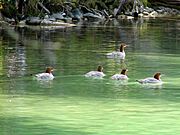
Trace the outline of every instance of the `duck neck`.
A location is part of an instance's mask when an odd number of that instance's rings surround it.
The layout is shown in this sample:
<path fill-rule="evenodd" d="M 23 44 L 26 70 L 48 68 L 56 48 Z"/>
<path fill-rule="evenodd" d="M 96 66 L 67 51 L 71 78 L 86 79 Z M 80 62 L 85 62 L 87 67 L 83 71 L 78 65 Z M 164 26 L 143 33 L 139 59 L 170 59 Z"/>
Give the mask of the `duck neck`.
<path fill-rule="evenodd" d="M 126 75 L 126 71 L 124 70 L 122 70 L 121 73 L 122 75 Z"/>
<path fill-rule="evenodd" d="M 46 73 L 52 74 L 51 73 L 51 72 L 48 68 L 46 71 Z"/>
<path fill-rule="evenodd" d="M 120 52 L 124 52 L 124 47 L 122 46 L 120 46 Z"/>
<path fill-rule="evenodd" d="M 160 80 L 160 76 L 158 75 L 154 75 L 154 78 L 158 80 Z"/>
<path fill-rule="evenodd" d="M 99 69 L 96 71 L 101 72 L 102 72 L 102 69 Z"/>
<path fill-rule="evenodd" d="M 99 72 L 103 72 L 101 71 L 103 70 L 101 66 L 98 66 L 98 67 L 97 71 Z"/>

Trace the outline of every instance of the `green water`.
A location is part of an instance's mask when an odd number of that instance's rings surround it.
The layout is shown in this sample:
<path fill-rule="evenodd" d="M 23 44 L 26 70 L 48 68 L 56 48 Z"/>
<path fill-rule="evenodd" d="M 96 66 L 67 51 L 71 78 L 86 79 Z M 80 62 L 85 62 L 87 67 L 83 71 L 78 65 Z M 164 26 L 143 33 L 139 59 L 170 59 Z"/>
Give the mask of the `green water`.
<path fill-rule="evenodd" d="M 179 20 L 167 20 L 155 19 L 157 20 L 131 21 L 113 21 L 106 23 L 91 23 L 80 24 L 76 27 L 51 29 L 35 27 L 16 28 L 1 24 L 0 61 L 0 135 L 93 135 L 176 135 L 180 134 L 180 71 L 179 73 L 180 65 L 180 24 Z M 138 84 L 135 80 L 151 76 L 158 71 L 163 74 L 162 79 L 164 83 L 162 86 L 146 86 Z M 121 42 L 125 42 L 129 45 L 126 49 L 126 58 L 124 63 L 116 59 L 109 59 L 105 57 L 105 54 L 116 49 Z M 51 82 L 39 82 L 33 79 L 32 75 L 36 73 L 44 71 L 46 66 L 53 66 L 55 79 Z M 106 76 L 102 79 L 88 79 L 82 75 L 91 70 L 95 70 L 98 65 L 103 65 Z M 123 83 L 109 79 L 113 74 L 118 73 L 121 68 L 128 68 L 128 75 L 129 79 L 127 83 Z"/>

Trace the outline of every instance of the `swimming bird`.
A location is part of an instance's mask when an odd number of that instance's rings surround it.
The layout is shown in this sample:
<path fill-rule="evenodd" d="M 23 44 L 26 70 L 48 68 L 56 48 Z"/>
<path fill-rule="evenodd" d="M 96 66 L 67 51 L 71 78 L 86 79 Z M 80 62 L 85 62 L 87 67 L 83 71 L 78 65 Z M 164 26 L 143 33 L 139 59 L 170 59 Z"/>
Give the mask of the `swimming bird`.
<path fill-rule="evenodd" d="M 128 79 L 127 74 L 128 70 L 126 69 L 122 69 L 120 74 L 116 74 L 111 77 L 111 79 L 116 80 L 127 80 Z"/>
<path fill-rule="evenodd" d="M 37 80 L 45 80 L 46 81 L 55 79 L 54 78 L 54 77 L 52 73 L 53 72 L 53 68 L 51 67 L 47 67 L 45 72 L 43 73 L 36 74 L 35 76 Z"/>
<path fill-rule="evenodd" d="M 109 58 L 116 58 L 125 59 L 125 53 L 124 48 L 128 46 L 124 43 L 122 43 L 121 42 L 119 51 L 114 51 L 110 53 L 108 53 L 105 55 Z"/>
<path fill-rule="evenodd" d="M 89 77 L 100 78 L 104 77 L 105 75 L 103 72 L 103 67 L 102 66 L 98 66 L 97 69 L 97 71 L 91 71 L 85 74 L 85 77 Z"/>
<path fill-rule="evenodd" d="M 143 79 L 137 80 L 139 83 L 144 84 L 155 84 L 162 83 L 161 78 L 160 80 L 161 74 L 162 73 L 158 72 L 154 74 L 154 77 L 150 77 Z"/>

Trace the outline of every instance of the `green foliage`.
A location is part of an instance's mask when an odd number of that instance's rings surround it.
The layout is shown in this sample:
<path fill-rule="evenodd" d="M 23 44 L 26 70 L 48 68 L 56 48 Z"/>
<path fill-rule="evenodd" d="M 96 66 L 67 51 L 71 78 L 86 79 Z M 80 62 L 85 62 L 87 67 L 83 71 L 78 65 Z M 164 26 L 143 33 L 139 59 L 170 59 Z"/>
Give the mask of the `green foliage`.
<path fill-rule="evenodd" d="M 58 4 L 62 4 L 66 1 L 64 0 L 49 0 L 50 1 L 47 1 L 49 3 Z M 45 2 L 46 4 L 46 0 Z"/>
<path fill-rule="evenodd" d="M 57 12 L 62 11 L 64 2 L 69 1 L 67 0 L 28 0 L 25 11 L 25 14 L 29 16 L 36 16 L 42 14 L 44 14 L 43 10 L 40 9 L 42 8 L 39 8 L 37 3 L 39 2 L 43 2 L 43 4 L 46 8 L 52 12 Z M 71 0 L 72 4 L 71 6 L 75 7 L 79 5 L 80 4 L 85 6 L 89 8 L 92 8 L 102 10 L 104 9 L 110 13 L 108 14 L 113 14 L 114 9 L 118 7 L 120 3 L 120 0 Z M 8 17 L 12 17 L 17 13 L 17 9 L 16 4 L 15 5 L 16 0 L 0 0 L 3 4 L 4 4 L 3 9 L 1 12 Z M 128 10 L 126 9 L 132 10 L 134 1 L 132 0 L 126 0 L 127 2 L 123 5 L 121 10 Z M 156 0 L 140 0 L 141 3 L 145 6 L 150 6 L 155 3 L 156 3 Z M 161 1 L 162 4 L 163 0 L 157 2 L 159 2 Z"/>
<path fill-rule="evenodd" d="M 3 9 L 1 11 L 2 14 L 7 17 L 12 18 L 14 17 L 14 14 L 17 14 L 17 11 L 15 7 L 15 3 L 12 1 L 4 1 L 3 4 Z"/>
<path fill-rule="evenodd" d="M 148 6 L 149 5 L 148 0 L 139 0 L 144 4 L 142 5 Z"/>
<path fill-rule="evenodd" d="M 83 5 L 86 5 L 88 7 L 95 8 L 95 6 L 98 1 L 99 0 L 79 0 L 79 3 Z"/>
<path fill-rule="evenodd" d="M 27 8 L 27 10 L 26 10 L 28 15 L 31 16 L 38 15 L 39 13 L 39 9 L 38 11 L 37 6 L 38 0 L 29 0 Z"/>

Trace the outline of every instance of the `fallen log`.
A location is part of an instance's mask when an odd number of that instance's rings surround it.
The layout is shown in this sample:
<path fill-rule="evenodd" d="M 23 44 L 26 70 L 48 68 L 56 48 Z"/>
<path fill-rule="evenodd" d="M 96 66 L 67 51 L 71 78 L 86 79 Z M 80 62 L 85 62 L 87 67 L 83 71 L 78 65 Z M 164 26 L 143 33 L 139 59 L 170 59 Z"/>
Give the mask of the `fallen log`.
<path fill-rule="evenodd" d="M 49 15 L 50 13 L 50 11 L 40 2 L 38 2 L 38 5 L 44 9 Z"/>

